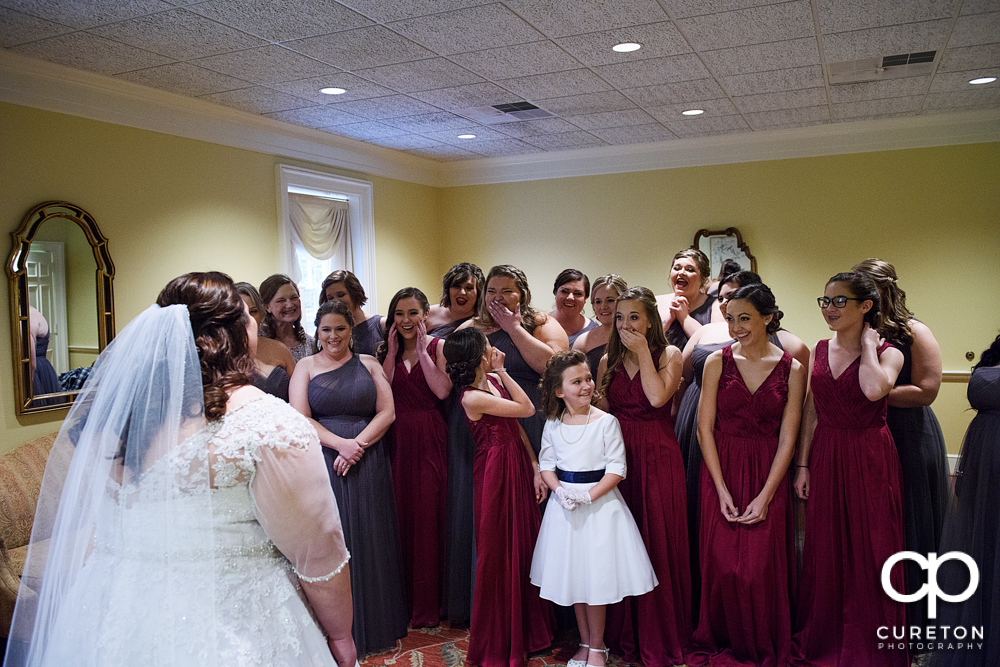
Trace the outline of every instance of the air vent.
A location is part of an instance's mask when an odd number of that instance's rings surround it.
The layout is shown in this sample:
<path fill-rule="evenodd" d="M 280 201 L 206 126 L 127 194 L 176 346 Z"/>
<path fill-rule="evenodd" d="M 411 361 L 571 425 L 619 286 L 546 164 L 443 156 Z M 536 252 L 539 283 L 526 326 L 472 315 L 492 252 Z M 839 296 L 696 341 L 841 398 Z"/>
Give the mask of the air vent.
<path fill-rule="evenodd" d="M 927 75 L 932 72 L 936 51 L 927 51 L 907 54 L 902 54 L 829 64 L 827 70 L 830 85 L 838 85 Z"/>
<path fill-rule="evenodd" d="M 533 120 L 553 117 L 553 114 L 530 103 L 522 101 L 518 102 L 490 106 L 469 108 L 455 111 L 455 113 L 485 125 L 491 125 L 529 120 Z"/>

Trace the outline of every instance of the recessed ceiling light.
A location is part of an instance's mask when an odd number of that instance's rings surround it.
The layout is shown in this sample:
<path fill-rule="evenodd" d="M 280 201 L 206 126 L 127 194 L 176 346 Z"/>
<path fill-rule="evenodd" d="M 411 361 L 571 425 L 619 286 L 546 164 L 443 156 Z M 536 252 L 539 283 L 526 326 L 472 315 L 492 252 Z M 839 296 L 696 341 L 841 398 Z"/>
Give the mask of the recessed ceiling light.
<path fill-rule="evenodd" d="M 334 87 L 329 87 L 327 88 L 320 89 L 319 93 L 330 95 L 338 95 L 343 94 L 347 91 L 345 89 Z"/>
<path fill-rule="evenodd" d="M 692 109 L 688 110 L 682 111 L 682 115 L 691 116 L 695 116 L 703 114 L 705 110 L 697 109 Z"/>
<path fill-rule="evenodd" d="M 996 81 L 996 77 L 984 77 L 975 79 L 969 81 L 969 83 L 973 85 L 977 85 L 991 83 Z"/>
<path fill-rule="evenodd" d="M 458 135 L 457 138 L 462 139 L 469 139 L 476 138 L 476 134 L 461 134 L 463 135 Z"/>
<path fill-rule="evenodd" d="M 635 51 L 641 49 L 642 45 L 638 43 L 627 42 L 625 43 L 620 43 L 612 47 L 613 52 L 614 51 L 623 53 Z"/>

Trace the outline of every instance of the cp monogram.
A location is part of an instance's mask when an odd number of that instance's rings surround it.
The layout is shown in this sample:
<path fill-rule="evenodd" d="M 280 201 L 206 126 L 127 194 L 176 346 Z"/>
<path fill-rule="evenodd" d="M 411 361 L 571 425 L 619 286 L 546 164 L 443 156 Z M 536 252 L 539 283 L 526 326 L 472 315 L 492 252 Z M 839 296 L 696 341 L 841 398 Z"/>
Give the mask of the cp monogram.
<path fill-rule="evenodd" d="M 977 589 L 979 581 L 979 569 L 974 559 L 963 552 L 949 552 L 938 558 L 936 553 L 929 553 L 927 558 L 917 552 L 903 551 L 895 554 L 886 561 L 882 569 L 881 576 L 882 587 L 893 600 L 905 603 L 914 602 L 925 596 L 929 596 L 928 613 L 930 619 L 936 619 L 936 611 L 937 599 L 940 598 L 948 602 L 962 602 L 970 598 Z M 891 569 L 897 563 L 904 560 L 913 560 L 923 569 L 928 571 L 928 582 L 913 594 L 901 594 L 893 588 L 890 578 Z M 937 585 L 937 571 L 941 563 L 950 560 L 959 560 L 969 569 L 970 581 L 965 591 L 956 595 L 950 595 L 942 591 Z"/>

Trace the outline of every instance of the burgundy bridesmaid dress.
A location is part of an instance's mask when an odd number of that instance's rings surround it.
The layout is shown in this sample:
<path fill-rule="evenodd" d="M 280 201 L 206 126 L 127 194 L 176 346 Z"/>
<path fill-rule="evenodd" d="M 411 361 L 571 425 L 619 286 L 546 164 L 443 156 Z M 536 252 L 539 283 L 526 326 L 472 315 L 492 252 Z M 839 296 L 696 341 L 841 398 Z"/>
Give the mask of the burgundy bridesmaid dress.
<path fill-rule="evenodd" d="M 477 447 L 474 462 L 474 492 L 476 555 L 476 570 L 467 663 L 484 667 L 521 667 L 527 663 L 527 653 L 547 648 L 553 639 L 551 605 L 539 597 L 539 589 L 530 583 L 529 572 L 542 514 L 534 498 L 532 469 L 529 457 L 522 443 L 517 419 L 484 415 L 477 421 L 468 421 Z M 509 400 L 509 395 L 499 382 L 490 377 L 489 381 Z M 463 391 L 478 391 L 467 386 Z"/>
<path fill-rule="evenodd" d="M 396 362 L 392 383 L 396 419 L 393 425 L 392 469 L 402 552 L 402 562 L 412 627 L 431 627 L 440 624 L 440 573 L 444 554 L 447 477 L 447 427 L 441 408 L 441 402 L 428 385 L 421 365 L 417 363 L 408 372 L 400 356 Z M 436 360 L 437 338 L 430 337 L 427 350 L 432 360 Z"/>
<path fill-rule="evenodd" d="M 901 473 L 897 452 L 886 422 L 887 398 L 870 402 L 859 385 L 860 356 L 835 379 L 829 367 L 827 339 L 817 343 L 811 385 L 817 418 L 810 459 L 810 491 L 806 506 L 805 540 L 790 664 L 850 667 L 909 666 L 907 651 L 879 647 L 878 628 L 906 625 L 905 606 L 887 596 L 881 585 L 881 567 L 890 556 L 905 549 L 900 481 Z M 896 591 L 904 591 L 902 565 L 895 566 L 890 578 Z M 885 343 L 878 351 L 879 355 L 890 346 Z"/>
<path fill-rule="evenodd" d="M 627 599 L 608 608 L 606 639 L 610 646 L 631 662 L 640 660 L 645 667 L 660 667 L 684 664 L 683 650 L 691 636 L 691 590 L 686 509 L 685 469 L 670 417 L 670 401 L 659 408 L 652 407 L 643 391 L 639 371 L 631 380 L 623 367 L 618 367 L 608 389 L 609 410 L 620 422 L 626 447 L 628 475 L 618 486 L 637 523 L 659 583 L 654 590 L 644 595 Z M 653 363 L 657 366 L 664 349 L 652 352 Z"/>
<path fill-rule="evenodd" d="M 745 666 L 784 667 L 787 663 L 792 636 L 789 604 L 786 517 L 790 497 L 787 475 L 782 478 L 763 521 L 752 525 L 727 522 L 721 513 L 718 493 L 706 466 L 700 466 L 700 527 L 701 605 L 698 625 L 686 657 L 688 666 L 728 667 Z M 717 408 L 714 435 L 723 477 L 736 507 L 742 513 L 764 487 L 777 452 L 781 422 L 788 398 L 788 381 L 793 358 L 786 352 L 756 392 L 750 393 L 728 345 L 722 349 L 723 363 L 717 394 Z"/>

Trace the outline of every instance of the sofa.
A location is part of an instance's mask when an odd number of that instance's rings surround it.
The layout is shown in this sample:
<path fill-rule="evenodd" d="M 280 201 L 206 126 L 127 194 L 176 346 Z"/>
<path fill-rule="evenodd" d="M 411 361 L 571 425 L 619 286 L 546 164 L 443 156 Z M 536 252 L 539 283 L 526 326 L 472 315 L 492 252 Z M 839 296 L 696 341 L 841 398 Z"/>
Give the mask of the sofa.
<path fill-rule="evenodd" d="M 57 434 L 50 434 L 36 439 L 0 456 L 0 637 L 8 637 L 13 613 L 30 540 L 43 475 L 48 458 Z"/>

